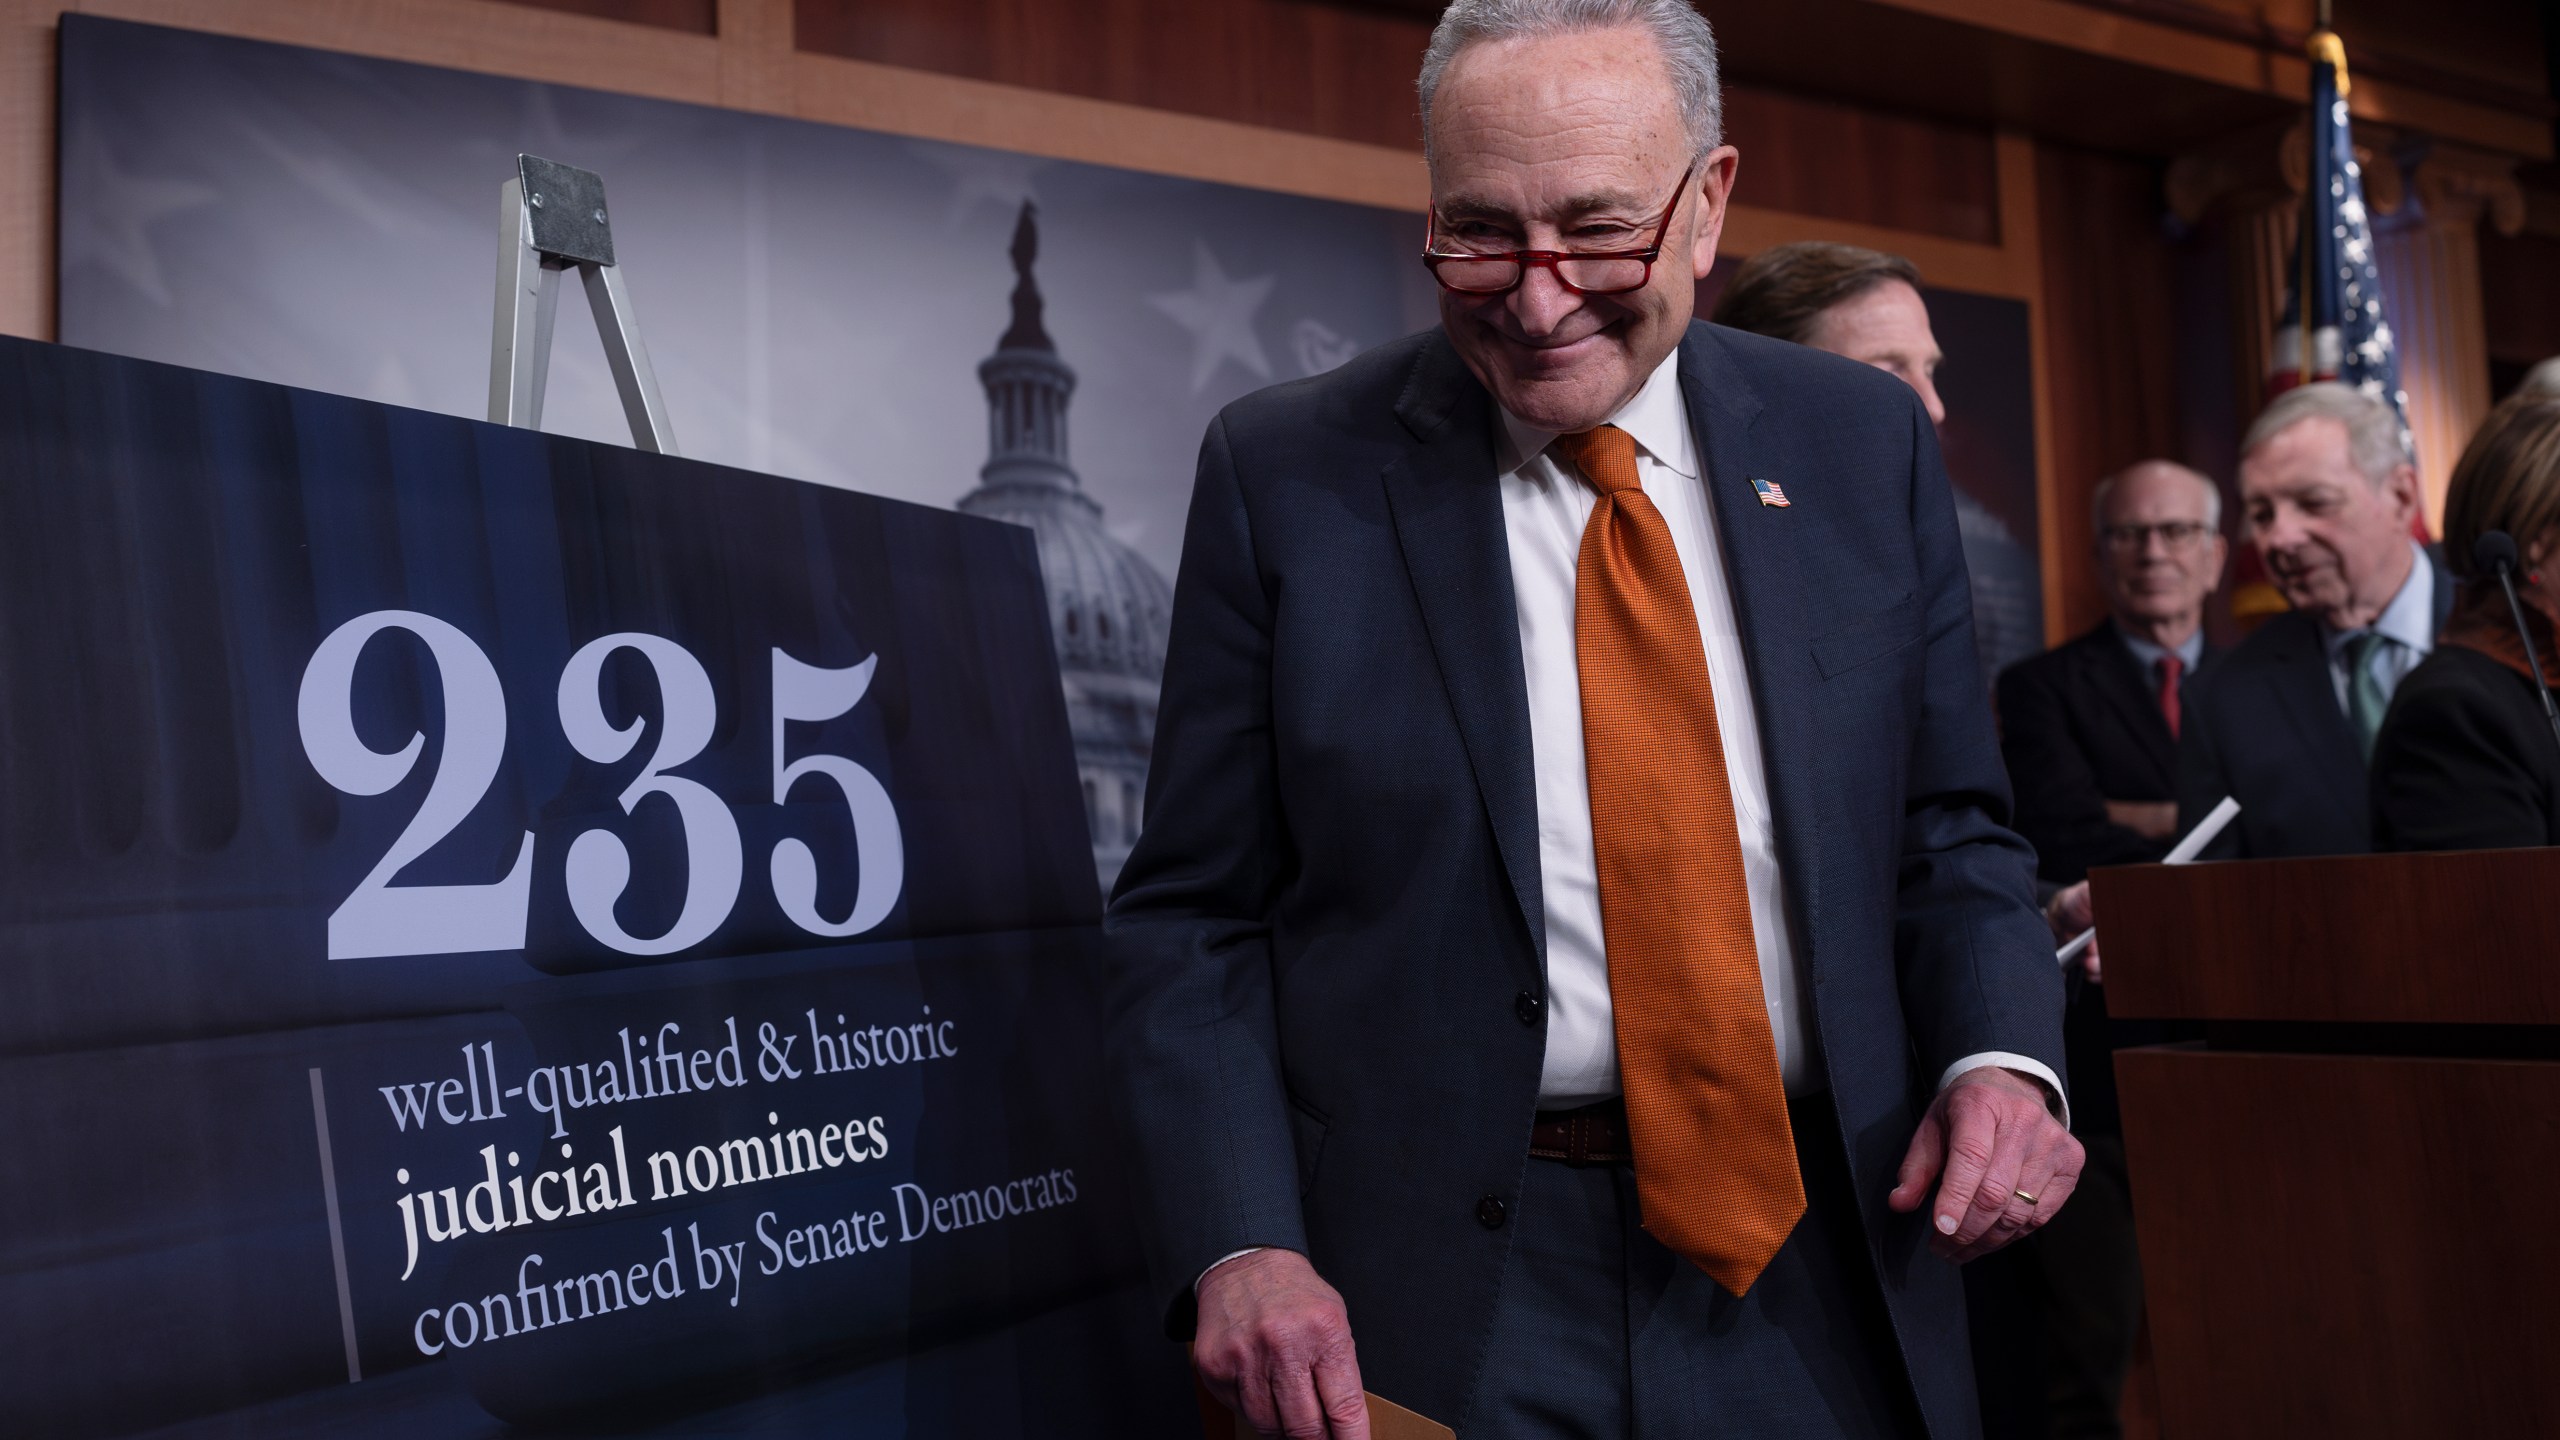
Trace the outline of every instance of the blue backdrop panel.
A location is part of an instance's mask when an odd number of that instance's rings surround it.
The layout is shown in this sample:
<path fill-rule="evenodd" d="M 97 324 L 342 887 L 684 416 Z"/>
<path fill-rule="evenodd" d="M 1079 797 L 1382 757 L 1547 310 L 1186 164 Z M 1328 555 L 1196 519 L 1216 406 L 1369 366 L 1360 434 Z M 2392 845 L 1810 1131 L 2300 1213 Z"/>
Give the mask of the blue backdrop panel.
<path fill-rule="evenodd" d="M 917 1435 L 1147 1433 L 1178 1425 L 1187 1395 L 1145 1309 L 1093 1053 L 1096 887 L 1036 555 L 1027 530 L 816 485 L 31 342 L 0 340 L 0 1263 L 0 1406 L 18 1433 L 372 1435 L 544 1432 Z"/>

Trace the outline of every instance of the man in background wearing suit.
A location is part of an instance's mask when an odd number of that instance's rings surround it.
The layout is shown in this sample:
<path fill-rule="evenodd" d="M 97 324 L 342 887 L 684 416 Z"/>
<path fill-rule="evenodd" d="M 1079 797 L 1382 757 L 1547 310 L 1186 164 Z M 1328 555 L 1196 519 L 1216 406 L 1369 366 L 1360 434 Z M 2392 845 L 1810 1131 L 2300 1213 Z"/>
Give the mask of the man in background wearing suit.
<path fill-rule="evenodd" d="M 2217 589 L 2226 561 L 2219 490 L 2209 478 L 2174 462 L 2150 459 L 2103 480 L 2094 493 L 2097 573 L 2112 613 L 2089 632 L 2005 671 L 1996 687 L 2005 759 L 2018 797 L 2017 828 L 2037 848 L 2041 878 L 2056 887 L 2078 881 L 2095 866 L 2158 861 L 2176 834 L 2177 752 L 2189 681 L 2212 654 L 2202 626 L 2204 600 Z"/>
<path fill-rule="evenodd" d="M 2367 760 L 2393 690 L 2432 648 L 2454 598 L 2454 586 L 2439 564 L 2411 537 L 2421 502 L 2419 479 L 2401 444 L 2399 419 L 2387 402 L 2331 381 L 2287 391 L 2267 407 L 2243 437 L 2240 490 L 2247 531 L 2292 609 L 2268 620 L 2220 663 L 2195 696 L 2181 742 L 2180 829 L 2196 824 L 2226 794 L 2239 800 L 2241 815 L 2210 855 L 2265 858 L 2363 853 L 2371 847 Z"/>
<path fill-rule="evenodd" d="M 1842 358 L 1691 322 L 1695 281 L 1711 267 L 1738 158 L 1722 141 L 1712 38 L 1688 0 L 1455 0 L 1436 29 L 1419 84 L 1434 198 L 1428 259 L 1442 288 L 1442 327 L 1227 407 L 1206 436 L 1178 582 L 1145 829 L 1110 907 L 1108 1051 L 1135 1142 L 1143 1233 L 1168 1320 L 1212 1392 L 1265 1434 L 1364 1436 L 1362 1386 L 1481 1439 L 1656 1434 L 1969 1437 L 1976 1428 L 1955 1265 L 2041 1226 L 2073 1186 L 2080 1152 L 2058 1120 L 2061 998 L 1981 689 L 1955 515 L 1927 416 L 1908 386 Z"/>
<path fill-rule="evenodd" d="M 2153 862 L 2165 855 L 2176 827 L 2177 750 L 2192 676 L 2216 655 L 2203 636 L 2203 604 L 2220 582 L 2226 557 L 2219 490 L 2210 479 L 2174 462 L 2151 459 L 2100 482 L 2094 497 L 2098 575 L 2112 614 L 2084 635 L 2002 673 L 1997 692 L 2004 755 L 2018 800 L 2018 829 L 2037 848 L 2041 880 L 2056 887 L 2078 883 L 2093 866 Z M 2064 1027 L 2077 1134 L 2088 1159 L 2073 1207 L 2022 1248 L 2018 1271 L 2045 1348 L 2045 1431 L 2061 1440 L 2117 1436 L 2123 1388 L 2134 1350 L 2143 1302 L 2104 994 L 2092 961 L 2086 983 L 2076 984 Z"/>
<path fill-rule="evenodd" d="M 1836 242 L 1808 240 L 1764 248 L 1736 269 L 1717 301 L 1711 322 L 1828 351 L 1893 374 L 1914 389 L 1933 426 L 1943 428 L 1948 415 L 1934 379 L 1942 359 L 1916 265 L 1904 256 Z M 2030 1305 L 2026 1246 L 2018 1246 L 1963 1268 L 1972 1354 L 1985 1440 L 2045 1440 L 2048 1431 L 2042 1319 Z M 1984 624 L 1991 611 L 1977 600 L 1974 611 L 1978 648 L 1992 643 Z M 1961 531 L 1968 500 L 1958 488 L 1955 495 Z M 1978 587 L 1985 577 L 1976 569 L 1971 578 Z"/>

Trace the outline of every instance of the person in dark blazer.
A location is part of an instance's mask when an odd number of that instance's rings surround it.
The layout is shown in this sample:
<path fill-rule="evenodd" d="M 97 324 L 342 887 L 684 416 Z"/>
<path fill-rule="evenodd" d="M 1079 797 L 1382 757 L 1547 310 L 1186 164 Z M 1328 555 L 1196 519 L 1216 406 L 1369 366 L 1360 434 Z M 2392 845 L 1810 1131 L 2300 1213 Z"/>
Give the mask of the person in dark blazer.
<path fill-rule="evenodd" d="M 2468 445 L 2450 480 L 2444 515 L 2445 551 L 2460 591 L 2440 644 L 2400 685 L 2377 739 L 2371 777 L 2376 848 L 2387 850 L 2458 850 L 2560 845 L 2560 743 L 2546 714 L 2534 669 L 2497 576 L 2479 569 L 2472 550 L 2482 533 L 2502 530 L 2520 550 L 2519 598 L 2544 679 L 2560 676 L 2554 633 L 2560 630 L 2560 591 L 2544 571 L 2560 557 L 2560 395 L 2520 394 L 2495 410 Z"/>
<path fill-rule="evenodd" d="M 1210 1392 L 1260 1432 L 1364 1436 L 1363 1387 L 1480 1439 L 1641 1433 L 1968 1437 L 1976 1430 L 1956 1264 L 2033 1230 L 2067 1197 L 2081 1162 L 2061 1119 L 2060 993 L 1981 688 L 1955 513 L 1928 420 L 1908 386 L 1842 358 L 1691 322 L 1695 280 L 1710 269 L 1737 158 L 1719 139 L 1712 39 L 1687 0 L 1458 0 L 1442 14 L 1421 77 L 1443 327 L 1228 406 L 1207 433 L 1183 548 L 1144 828 L 1106 915 L 1107 1054 L 1130 1128 L 1144 1241 L 1163 1310 Z"/>
<path fill-rule="evenodd" d="M 2217 656 L 2203 632 L 2203 603 L 2219 584 L 2226 557 L 2219 490 L 2210 479 L 2172 461 L 2143 461 L 2101 482 L 2093 495 L 2098 575 L 2112 614 L 2084 635 L 2003 672 L 1996 689 L 2004 755 L 2018 798 L 2018 829 L 2037 849 L 2041 881 L 2056 888 L 2078 882 L 2095 866 L 2157 862 L 2174 836 L 2177 746 L 2190 682 Z M 2064 1440 L 2121 1435 L 2121 1398 L 2138 1336 L 2143 1294 L 2112 1061 L 2116 1043 L 2152 1043 L 2152 1032 L 2116 1035 L 2097 976 L 2075 976 L 2064 1028 L 2076 1133 L 2088 1157 L 2072 1208 L 2018 1251 L 2015 1266 L 2045 1359 L 2037 1388 L 2045 1434 Z"/>
<path fill-rule="evenodd" d="M 2241 814 L 2207 856 L 2263 858 L 2365 853 L 2372 840 L 2367 764 L 2393 692 L 2430 652 L 2455 596 L 2441 563 L 2410 537 L 2421 505 L 2418 476 L 2401 449 L 2399 419 L 2386 402 L 2332 381 L 2289 390 L 2269 405 L 2243 437 L 2240 486 L 2246 528 L 2292 609 L 2269 619 L 2222 660 L 2194 696 L 2181 742 L 2180 831 L 2195 824 L 2226 795 L 2239 801 Z"/>
<path fill-rule="evenodd" d="M 1996 689 L 2004 755 L 2018 798 L 2018 828 L 2037 848 L 2041 878 L 2058 887 L 2081 879 L 2095 866 L 2155 862 L 2165 854 L 2176 830 L 2177 749 L 2189 683 L 2217 652 L 2203 634 L 2202 605 L 2218 586 L 2228 553 L 2220 531 L 2221 493 L 2211 480 L 2175 462 L 2152 459 L 2102 481 L 2093 496 L 2099 580 L 2110 604 L 2110 618 L 2044 655 L 2010 666 Z"/>

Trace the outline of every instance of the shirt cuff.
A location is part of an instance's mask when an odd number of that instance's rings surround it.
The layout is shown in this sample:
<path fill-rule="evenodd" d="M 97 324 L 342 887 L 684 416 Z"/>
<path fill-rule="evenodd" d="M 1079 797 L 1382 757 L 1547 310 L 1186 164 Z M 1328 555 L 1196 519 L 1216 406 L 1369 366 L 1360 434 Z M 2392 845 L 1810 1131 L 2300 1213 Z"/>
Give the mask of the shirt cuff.
<path fill-rule="evenodd" d="M 1194 1289 L 1195 1295 L 1199 1285 L 1214 1270 L 1234 1260 L 1273 1247 L 1261 1246 L 1250 1246 L 1227 1253 L 1203 1269 L 1195 1279 Z"/>
<path fill-rule="evenodd" d="M 1938 1088 L 1941 1093 L 1963 1074 L 1977 1069 L 1995 1067 L 2019 1072 L 2041 1083 L 2048 1091 L 2048 1107 L 2067 1130 L 2072 1124 L 2067 1094 L 2058 1076 L 2045 1064 L 2030 1057 L 2010 1052 L 1978 1052 L 1959 1059 L 1942 1074 Z"/>

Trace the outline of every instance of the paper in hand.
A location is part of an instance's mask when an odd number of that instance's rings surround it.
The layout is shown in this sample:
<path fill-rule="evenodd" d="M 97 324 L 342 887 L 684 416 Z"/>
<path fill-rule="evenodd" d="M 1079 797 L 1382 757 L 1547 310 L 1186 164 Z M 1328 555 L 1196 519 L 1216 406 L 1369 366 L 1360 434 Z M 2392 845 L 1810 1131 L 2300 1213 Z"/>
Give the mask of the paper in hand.
<path fill-rule="evenodd" d="M 1376 1440 L 1457 1440 L 1454 1430 L 1364 1390 L 1371 1436 Z M 1210 1440 L 1256 1440 L 1255 1432 L 1208 1397 L 1204 1389 L 1199 1398 L 1206 1431 Z"/>
<path fill-rule="evenodd" d="M 2226 796 L 2166 855 L 2161 863 L 2174 866 L 2191 863 L 2240 812 L 2241 808 L 2235 797 Z M 2092 925 L 2056 951 L 2057 964 L 2067 966 L 2079 957 L 2095 941 L 2096 931 Z"/>
<path fill-rule="evenodd" d="M 1364 1391 L 1372 1440 L 1456 1440 L 1454 1429 Z"/>

